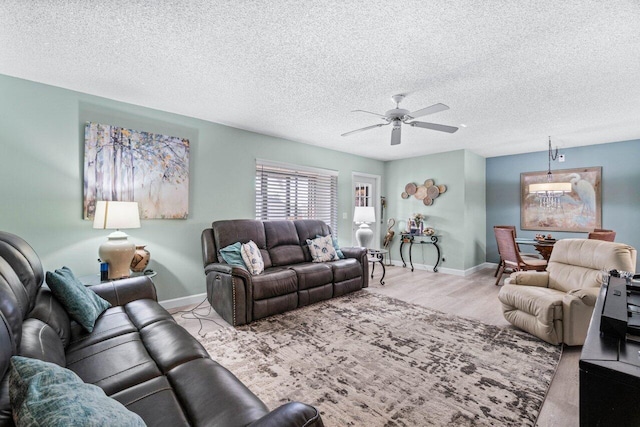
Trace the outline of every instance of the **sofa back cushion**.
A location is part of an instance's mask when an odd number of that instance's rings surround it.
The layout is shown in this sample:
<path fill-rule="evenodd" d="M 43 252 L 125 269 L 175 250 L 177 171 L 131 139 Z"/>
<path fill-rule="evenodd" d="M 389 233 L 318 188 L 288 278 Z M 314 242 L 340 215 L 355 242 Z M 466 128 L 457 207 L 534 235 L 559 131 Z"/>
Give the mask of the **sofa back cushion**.
<path fill-rule="evenodd" d="M 281 266 L 295 264 L 304 262 L 305 258 L 302 246 L 295 226 L 293 221 L 280 220 L 274 221 L 264 221 L 264 227 L 269 255 L 273 266 Z"/>
<path fill-rule="evenodd" d="M 331 234 L 331 229 L 324 221 L 318 220 L 293 220 L 297 233 L 301 242 L 305 242 L 308 240 L 312 240 L 319 236 L 326 236 Z M 313 258 L 310 253 L 308 246 L 303 244 L 303 251 L 306 262 L 311 262 Z"/>
<path fill-rule="evenodd" d="M 257 220 L 240 219 L 236 220 L 227 220 L 215 221 L 212 225 L 214 240 L 216 251 L 238 242 L 247 244 L 250 240 L 254 242 L 260 250 L 266 268 L 272 267 L 272 262 L 268 253 L 264 226 L 262 221 Z M 220 262 L 222 259 L 219 254 L 215 254 Z"/>
<path fill-rule="evenodd" d="M 627 244 L 585 239 L 562 239 L 555 244 L 547 267 L 549 274 L 549 287 L 566 292 L 575 289 L 580 289 L 590 287 L 598 287 L 602 284 L 603 273 L 615 269 L 622 271 L 635 271 L 636 259 L 636 250 Z"/>

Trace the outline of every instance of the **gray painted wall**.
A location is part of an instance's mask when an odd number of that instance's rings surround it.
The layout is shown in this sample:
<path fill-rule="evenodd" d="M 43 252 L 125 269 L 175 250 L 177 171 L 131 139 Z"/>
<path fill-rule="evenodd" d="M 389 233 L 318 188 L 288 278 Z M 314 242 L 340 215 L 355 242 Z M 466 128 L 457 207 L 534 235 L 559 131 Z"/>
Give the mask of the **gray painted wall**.
<path fill-rule="evenodd" d="M 152 256 L 150 267 L 160 272 L 155 280 L 161 301 L 205 292 L 205 282 L 201 259 L 200 234 L 214 219 L 255 218 L 254 177 L 255 158 L 259 158 L 335 170 L 339 171 L 339 213 L 348 212 L 346 220 L 339 214 L 338 234 L 341 246 L 349 246 L 351 241 L 351 173 L 355 171 L 384 176 L 383 162 L 241 130 L 213 123 L 0 75 L 0 174 L 2 207 L 0 213 L 0 230 L 15 233 L 27 240 L 41 257 L 45 269 L 54 269 L 66 265 L 79 275 L 98 273 L 97 248 L 106 238 L 109 230 L 93 230 L 91 222 L 82 220 L 84 131 L 84 121 L 94 121 L 140 130 L 190 138 L 190 191 L 189 216 L 187 220 L 143 220 L 141 228 L 126 231 L 136 244 L 147 244 Z"/>
<path fill-rule="evenodd" d="M 612 229 L 617 232 L 616 241 L 626 243 L 638 249 L 640 248 L 640 140 L 627 141 L 564 149 L 560 149 L 560 153 L 565 155 L 566 159 L 564 163 L 552 162 L 552 170 L 602 166 L 602 228 Z M 519 237 L 533 237 L 537 231 L 520 230 L 520 172 L 545 171 L 547 167 L 548 151 L 490 158 L 486 159 L 487 176 L 486 181 L 486 225 L 487 261 L 498 262 L 497 248 L 493 229 L 494 225 L 512 224 L 518 227 L 517 233 Z M 587 238 L 587 233 L 552 232 L 555 238 Z M 546 146 L 543 140 L 541 146 Z"/>

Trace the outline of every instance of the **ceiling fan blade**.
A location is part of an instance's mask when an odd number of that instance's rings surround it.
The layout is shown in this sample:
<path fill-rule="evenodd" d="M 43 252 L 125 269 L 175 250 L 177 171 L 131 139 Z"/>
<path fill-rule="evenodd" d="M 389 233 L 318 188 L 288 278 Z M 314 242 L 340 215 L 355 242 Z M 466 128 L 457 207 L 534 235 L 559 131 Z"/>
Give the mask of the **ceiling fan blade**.
<path fill-rule="evenodd" d="M 460 128 L 444 125 L 425 122 L 407 122 L 406 124 L 416 127 L 424 128 L 439 131 L 450 133 L 456 132 Z"/>
<path fill-rule="evenodd" d="M 442 103 L 438 103 L 428 107 L 412 112 L 408 114 L 410 117 L 415 118 L 447 110 L 450 108 Z"/>
<path fill-rule="evenodd" d="M 386 118 L 387 117 L 381 114 L 376 113 L 364 110 L 353 110 L 350 112 L 362 112 L 370 114 L 375 115 L 382 118 Z"/>
<path fill-rule="evenodd" d="M 394 126 L 392 130 L 391 139 L 391 145 L 399 145 L 401 142 L 401 127 L 399 126 Z"/>
<path fill-rule="evenodd" d="M 387 125 L 390 123 L 381 123 L 383 124 L 378 124 L 351 131 L 343 134 L 340 136 L 347 136 L 356 133 L 371 129 Z"/>

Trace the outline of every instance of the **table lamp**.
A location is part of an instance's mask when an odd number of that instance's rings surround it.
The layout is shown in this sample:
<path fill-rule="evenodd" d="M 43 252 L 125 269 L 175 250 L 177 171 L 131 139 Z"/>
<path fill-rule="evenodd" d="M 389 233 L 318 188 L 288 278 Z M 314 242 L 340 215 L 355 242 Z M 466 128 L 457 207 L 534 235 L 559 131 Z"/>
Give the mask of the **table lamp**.
<path fill-rule="evenodd" d="M 353 220 L 355 224 L 360 224 L 360 226 L 356 232 L 355 236 L 359 246 L 368 247 L 373 237 L 373 232 L 369 226 L 369 224 L 375 222 L 375 207 L 355 207 Z"/>
<path fill-rule="evenodd" d="M 138 202 L 104 201 L 97 201 L 94 219 L 93 228 L 98 229 L 117 229 L 109 235 L 107 241 L 100 245 L 99 250 L 99 256 L 102 262 L 108 263 L 108 279 L 117 279 L 129 277 L 130 273 L 129 268 L 135 253 L 136 248 L 134 243 L 128 241 L 128 235 L 119 229 L 140 228 L 140 222 Z"/>

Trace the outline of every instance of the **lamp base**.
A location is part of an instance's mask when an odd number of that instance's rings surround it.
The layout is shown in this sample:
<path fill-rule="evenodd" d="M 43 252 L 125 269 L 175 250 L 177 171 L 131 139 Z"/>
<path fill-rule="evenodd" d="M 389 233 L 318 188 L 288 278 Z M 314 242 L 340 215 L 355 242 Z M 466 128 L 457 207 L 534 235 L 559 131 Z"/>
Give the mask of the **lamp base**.
<path fill-rule="evenodd" d="M 117 231 L 108 235 L 108 240 L 99 246 L 99 255 L 102 262 L 108 263 L 108 276 L 109 280 L 125 278 L 130 277 L 130 266 L 136 250 L 135 245 L 127 240 L 127 235 L 121 231 Z"/>
<path fill-rule="evenodd" d="M 363 247 L 368 248 L 372 240 L 374 234 L 368 224 L 362 223 L 358 229 L 355 234 L 355 236 L 359 246 Z"/>

